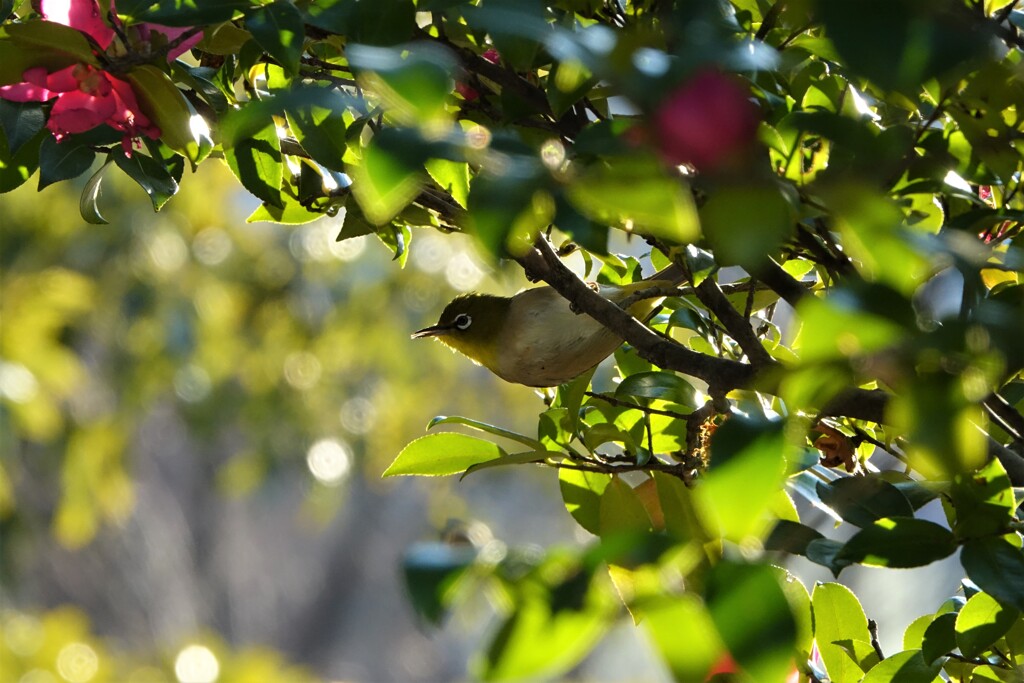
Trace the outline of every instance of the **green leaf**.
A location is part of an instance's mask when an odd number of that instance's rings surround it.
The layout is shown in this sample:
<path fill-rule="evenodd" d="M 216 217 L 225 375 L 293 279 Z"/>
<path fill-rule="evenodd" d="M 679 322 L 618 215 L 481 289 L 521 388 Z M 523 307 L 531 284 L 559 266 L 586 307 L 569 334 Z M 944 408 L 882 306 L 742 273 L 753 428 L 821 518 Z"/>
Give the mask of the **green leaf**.
<path fill-rule="evenodd" d="M 820 481 L 817 485 L 817 491 L 821 501 L 830 507 L 846 521 L 861 527 L 869 526 L 878 519 L 889 517 L 912 517 L 915 511 L 905 496 L 893 485 L 876 475 L 842 477 L 828 484 Z"/>
<path fill-rule="evenodd" d="M 109 155 L 101 167 L 94 173 L 86 183 L 81 194 L 79 204 L 80 214 L 87 223 L 95 225 L 101 225 L 109 223 L 99 212 L 98 201 L 103 177 L 106 171 L 110 166 L 112 160 Z"/>
<path fill-rule="evenodd" d="M 456 433 L 435 433 L 421 437 L 408 444 L 385 471 L 383 477 L 406 475 L 439 476 L 459 473 L 476 464 L 504 457 L 508 454 L 495 444 L 478 438 Z"/>
<path fill-rule="evenodd" d="M 828 204 L 835 214 L 835 222 L 840 231 L 844 248 L 866 279 L 884 284 L 909 297 L 931 272 L 931 262 L 911 242 L 911 232 L 903 227 L 904 214 L 890 197 L 880 194 L 873 188 L 847 183 L 831 188 L 826 194 Z"/>
<path fill-rule="evenodd" d="M 777 187 L 769 185 L 749 185 L 717 188 L 699 210 L 701 227 L 711 246 L 717 262 L 722 265 L 739 265 L 751 270 L 763 264 L 795 232 L 795 211 Z"/>
<path fill-rule="evenodd" d="M 456 545 L 441 543 L 415 543 L 405 551 L 402 561 L 403 575 L 412 605 L 418 615 L 431 625 L 440 625 L 448 611 L 456 585 L 476 559 L 478 550 L 470 544 Z"/>
<path fill-rule="evenodd" d="M 1024 611 L 1024 550 L 1000 537 L 987 537 L 976 539 L 969 539 L 964 545 L 961 554 L 961 560 L 968 577 L 983 590 L 1005 606 Z"/>
<path fill-rule="evenodd" d="M 235 145 L 224 149 L 224 158 L 231 171 L 246 189 L 264 202 L 280 209 L 284 208 L 281 190 L 284 169 L 276 126 L 271 124 Z"/>
<path fill-rule="evenodd" d="M 822 0 L 819 7 L 828 35 L 848 68 L 887 89 L 915 92 L 921 84 L 981 55 L 986 44 L 987 33 L 976 19 L 963 8 L 958 12 L 943 3 L 935 4 L 918 2 L 914 0 L 862 0 L 855 4 L 839 0 Z"/>
<path fill-rule="evenodd" d="M 49 74 L 80 62 L 75 57 L 66 53 L 53 51 L 48 48 L 18 44 L 8 39 L 0 39 L 0 85 L 8 85 L 24 82 L 23 74 L 27 70 L 34 67 L 44 67 Z"/>
<path fill-rule="evenodd" d="M 13 155 L 17 155 L 24 145 L 35 137 L 44 129 L 46 122 L 46 116 L 42 103 L 30 102 L 21 103 L 0 99 L 0 125 L 6 137 L 8 151 Z"/>
<path fill-rule="evenodd" d="M 50 132 L 45 129 L 38 132 L 34 138 L 22 146 L 17 154 L 9 154 L 2 131 L 0 131 L 0 193 L 8 192 L 18 187 L 27 181 L 38 167 L 41 142 Z"/>
<path fill-rule="evenodd" d="M 40 49 L 64 54 L 73 57 L 76 61 L 91 65 L 97 65 L 97 60 L 90 45 L 82 32 L 60 23 L 41 20 L 35 20 L 19 23 L 7 23 L 2 28 L 17 47 L 33 50 Z"/>
<path fill-rule="evenodd" d="M 52 136 L 46 136 L 40 146 L 40 172 L 38 190 L 56 182 L 77 177 L 89 169 L 95 159 L 95 152 L 83 145 L 75 145 L 68 141 L 59 144 Z"/>
<path fill-rule="evenodd" d="M 126 76 L 139 100 L 140 109 L 160 128 L 160 139 L 168 147 L 191 161 L 194 165 L 208 156 L 213 147 L 208 125 L 166 74 L 155 66 L 144 64 L 131 70 Z"/>
<path fill-rule="evenodd" d="M 626 376 L 616 389 L 615 394 L 616 398 L 631 397 L 646 399 L 656 399 L 685 406 L 692 409 L 696 409 L 695 391 L 692 385 L 680 376 L 669 372 L 643 372 Z"/>
<path fill-rule="evenodd" d="M 963 656 L 971 658 L 979 657 L 990 648 L 994 643 L 1005 635 L 1014 624 L 1020 614 L 1020 610 L 1000 604 L 989 594 L 981 592 L 971 596 L 955 618 L 955 641 Z"/>
<path fill-rule="evenodd" d="M 347 148 L 345 121 L 340 111 L 318 106 L 310 106 L 299 109 L 289 109 L 285 111 L 289 126 L 295 134 L 300 145 L 316 161 L 329 169 L 340 171 L 344 169 L 343 159 Z"/>
<path fill-rule="evenodd" d="M 214 24 L 231 20 L 236 14 L 252 7 L 253 3 L 248 0 L 161 0 L 157 2 L 150 0 L 120 0 L 117 4 L 118 13 L 131 19 L 135 22 L 146 21 L 168 26 L 183 27 Z"/>
<path fill-rule="evenodd" d="M 750 536 L 768 532 L 769 527 L 768 513 L 784 480 L 787 445 L 781 423 L 759 422 L 735 415 L 717 429 L 711 441 L 711 464 L 703 482 L 695 491 L 698 507 L 708 529 L 717 529 L 724 539 L 740 542 Z"/>
<path fill-rule="evenodd" d="M 458 416 L 437 416 L 428 423 L 427 430 L 443 424 L 458 424 L 516 441 L 536 450 L 540 451 L 544 450 L 543 444 L 536 439 L 493 425 L 469 418 Z"/>
<path fill-rule="evenodd" d="M 950 490 L 952 504 L 956 511 L 956 522 L 954 530 L 959 538 L 975 538 L 995 535 L 1005 532 L 1014 516 L 1016 505 L 1013 488 L 1007 473 L 998 459 L 993 458 L 982 468 L 976 472 L 957 475 Z"/>
<path fill-rule="evenodd" d="M 952 612 L 936 616 L 925 630 L 920 644 L 920 648 L 923 659 L 926 663 L 930 664 L 939 658 L 954 650 L 957 646 L 955 628 L 957 614 Z"/>
<path fill-rule="evenodd" d="M 613 475 L 611 480 L 601 495 L 599 514 L 599 524 L 600 536 L 605 537 L 618 533 L 639 532 L 651 531 L 651 521 L 638 495 L 627 483 L 617 476 Z"/>
<path fill-rule="evenodd" d="M 922 566 L 946 557 L 956 551 L 958 545 L 951 531 L 935 523 L 910 517 L 893 517 L 880 519 L 863 528 L 845 544 L 838 558 L 844 560 L 872 566 L 903 568 Z"/>
<path fill-rule="evenodd" d="M 803 297 L 797 308 L 797 315 L 804 322 L 798 345 L 794 344 L 794 349 L 799 350 L 802 361 L 810 363 L 870 354 L 894 345 L 906 335 L 904 327 L 896 322 L 863 309 L 862 301 L 858 296 L 835 290 L 832 295 L 824 299 L 813 296 Z"/>
<path fill-rule="evenodd" d="M 136 182 L 144 190 L 151 200 L 154 210 L 159 211 L 178 190 L 178 184 L 163 165 L 151 157 L 136 152 L 129 159 L 120 148 L 116 148 L 110 153 L 117 166 Z"/>
<path fill-rule="evenodd" d="M 550 451 L 542 450 L 531 451 L 509 454 L 498 459 L 484 462 L 472 465 L 466 469 L 464 473 L 460 476 L 460 480 L 465 478 L 470 474 L 481 470 L 499 467 L 536 463 L 541 462 L 551 455 Z"/>
<path fill-rule="evenodd" d="M 838 576 L 844 568 L 850 565 L 851 562 L 840 557 L 844 544 L 831 538 L 812 539 L 807 545 L 805 552 L 807 559 L 815 563 L 829 568 L 834 576 Z"/>
<path fill-rule="evenodd" d="M 651 635 L 658 652 L 669 667 L 675 680 L 680 682 L 703 681 L 714 663 L 720 659 L 724 651 L 724 647 L 709 613 L 700 599 L 688 592 L 678 596 L 665 597 L 655 602 L 642 605 L 638 611 L 643 615 L 642 623 Z"/>
<path fill-rule="evenodd" d="M 773 571 L 789 604 L 797 626 L 795 646 L 800 656 L 806 660 L 810 658 L 813 645 L 813 619 L 810 596 L 805 586 L 801 580 L 786 570 L 778 567 L 772 566 Z"/>
<path fill-rule="evenodd" d="M 495 259 L 506 258 L 510 252 L 517 253 L 522 252 L 532 244 L 536 235 L 550 224 L 555 214 L 555 201 L 545 188 L 539 165 L 532 160 L 515 159 L 501 174 L 486 172 L 477 173 L 471 181 L 468 207 L 471 230 L 484 252 Z"/>
<path fill-rule="evenodd" d="M 910 650 L 898 653 L 886 658 L 869 670 L 861 683 L 932 683 L 938 675 L 941 668 L 941 663 L 928 664 L 924 660 L 920 650 Z"/>
<path fill-rule="evenodd" d="M 231 147 L 272 123 L 272 117 L 312 107 L 316 107 L 339 112 L 352 107 L 358 108 L 362 104 L 354 97 L 335 89 L 310 86 L 295 86 L 288 89 L 275 90 L 273 96 L 254 101 L 247 102 L 244 107 L 230 111 L 221 118 L 219 129 L 221 143 L 227 147 Z"/>
<path fill-rule="evenodd" d="M 245 28 L 250 31 L 257 42 L 268 54 L 282 65 L 290 76 L 294 76 L 298 74 L 305 36 L 305 30 L 302 17 L 298 9 L 289 0 L 276 0 L 247 15 L 245 22 Z"/>
<path fill-rule="evenodd" d="M 482 658 L 473 668 L 477 676 L 486 681 L 502 681 L 527 678 L 531 679 L 556 677 L 568 670 L 590 651 L 612 622 L 615 611 L 601 601 L 601 592 L 588 585 L 572 586 L 575 592 L 581 588 L 585 593 L 581 596 L 573 595 L 575 604 L 564 606 L 560 604 L 559 586 L 538 590 L 527 591 L 512 613 L 496 632 Z"/>
<path fill-rule="evenodd" d="M 683 540 L 697 539 L 702 542 L 710 540 L 700 521 L 693 492 L 677 477 L 661 472 L 654 472 L 653 476 L 664 520 L 665 530 L 674 537 Z"/>
<path fill-rule="evenodd" d="M 855 683 L 863 678 L 864 670 L 844 651 L 843 647 L 852 647 L 852 641 L 871 642 L 867 619 L 856 596 L 847 587 L 834 583 L 823 583 L 816 586 L 811 597 L 815 628 L 815 639 L 830 680 L 836 683 Z"/>
<path fill-rule="evenodd" d="M 363 87 L 377 95 L 393 118 L 402 124 L 422 126 L 428 130 L 436 130 L 450 118 L 446 106 L 454 84 L 452 75 L 457 65 L 456 57 L 445 47 L 432 43 L 415 43 L 393 48 L 373 47 L 365 45 L 351 45 L 346 52 L 350 63 L 360 76 Z"/>
<path fill-rule="evenodd" d="M 289 192 L 280 193 L 276 205 L 265 201 L 245 219 L 247 223 L 262 222 L 270 222 L 283 224 L 296 225 L 309 223 L 324 217 L 325 213 L 310 210 Z"/>
<path fill-rule="evenodd" d="M 611 159 L 604 163 L 593 164 L 581 173 L 566 190 L 568 199 L 586 215 L 598 221 L 624 225 L 629 223 L 636 232 L 658 238 L 670 244 L 681 244 L 697 239 L 699 232 L 699 223 L 692 197 L 682 180 L 668 176 L 663 166 L 654 159 L 630 156 Z"/>
<path fill-rule="evenodd" d="M 352 42 L 368 45 L 391 46 L 411 40 L 416 29 L 416 8 L 412 0 L 355 0 L 347 33 Z M 343 4 L 353 0 L 340 0 Z"/>
<path fill-rule="evenodd" d="M 447 159 L 435 158 L 427 161 L 425 165 L 426 171 L 442 189 L 449 193 L 456 202 L 463 208 L 467 207 L 469 191 L 469 181 L 470 177 L 468 163 L 452 161 Z"/>
<path fill-rule="evenodd" d="M 562 468 L 559 471 L 559 484 L 564 504 L 570 515 L 586 530 L 595 535 L 600 534 L 601 514 L 601 498 L 603 493 L 609 485 L 612 480 L 611 474 L 598 473 Z"/>
<path fill-rule="evenodd" d="M 363 151 L 363 157 L 360 164 L 351 168 L 350 173 L 353 179 L 353 193 L 366 217 L 376 225 L 383 225 L 388 222 L 412 201 L 420 193 L 423 168 L 412 160 L 380 146 L 375 139 Z"/>
<path fill-rule="evenodd" d="M 797 626 L 786 597 L 772 568 L 764 564 L 748 564 L 722 560 L 711 571 L 706 592 L 708 609 L 719 633 L 736 662 L 757 681 L 778 682 L 785 680 L 792 665 L 793 653 L 796 644 Z"/>
<path fill-rule="evenodd" d="M 779 520 L 769 535 L 765 540 L 764 545 L 765 550 L 774 551 L 780 551 L 798 555 L 806 555 L 808 545 L 814 541 L 825 537 L 816 530 L 805 525 L 787 520 Z"/>

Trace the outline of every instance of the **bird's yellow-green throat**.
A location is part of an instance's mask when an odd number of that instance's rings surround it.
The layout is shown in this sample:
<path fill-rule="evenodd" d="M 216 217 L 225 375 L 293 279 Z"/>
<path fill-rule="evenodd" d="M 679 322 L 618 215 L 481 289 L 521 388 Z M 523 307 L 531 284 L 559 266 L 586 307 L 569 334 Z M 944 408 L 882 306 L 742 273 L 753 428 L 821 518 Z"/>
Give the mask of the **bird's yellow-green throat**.
<path fill-rule="evenodd" d="M 568 381 L 597 365 L 621 344 L 621 339 L 589 316 L 572 311 L 568 302 L 551 287 L 543 286 L 522 291 L 511 297 L 477 294 L 461 295 L 448 304 L 435 325 L 415 332 L 412 338 L 435 337 L 448 346 L 487 368 L 506 381 L 537 387 L 555 386 Z M 661 272 L 649 279 L 622 286 L 601 285 L 598 292 L 616 304 L 638 291 L 656 285 L 674 285 L 682 280 L 681 273 L 674 269 Z M 660 304 L 661 297 L 639 300 L 628 308 L 629 312 L 640 320 L 646 320 Z"/>

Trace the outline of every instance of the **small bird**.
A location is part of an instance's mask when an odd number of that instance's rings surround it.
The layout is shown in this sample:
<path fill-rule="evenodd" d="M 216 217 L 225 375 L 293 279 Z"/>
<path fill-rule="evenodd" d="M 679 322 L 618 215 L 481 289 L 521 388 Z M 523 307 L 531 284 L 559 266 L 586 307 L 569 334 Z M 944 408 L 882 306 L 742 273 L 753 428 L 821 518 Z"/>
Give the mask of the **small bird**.
<path fill-rule="evenodd" d="M 589 316 L 573 312 L 569 302 L 549 285 L 523 290 L 511 297 L 472 293 L 459 296 L 446 306 L 436 324 L 413 333 L 412 338 L 434 337 L 507 381 L 533 387 L 551 387 L 567 382 L 595 366 L 615 351 L 622 342 L 620 337 Z M 622 303 L 634 293 L 652 287 L 674 286 L 683 280 L 682 272 L 673 265 L 648 278 L 625 286 L 591 285 L 604 297 L 615 303 Z M 649 318 L 665 297 L 658 296 L 633 302 L 626 310 L 641 321 Z"/>

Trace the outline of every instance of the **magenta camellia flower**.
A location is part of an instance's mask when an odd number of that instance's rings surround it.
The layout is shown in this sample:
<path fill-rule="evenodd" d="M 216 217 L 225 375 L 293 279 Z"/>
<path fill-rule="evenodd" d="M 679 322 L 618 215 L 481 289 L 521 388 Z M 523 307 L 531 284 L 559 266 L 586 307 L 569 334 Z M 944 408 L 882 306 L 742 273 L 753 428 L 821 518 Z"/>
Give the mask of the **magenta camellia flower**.
<path fill-rule="evenodd" d="M 463 82 L 459 81 L 456 84 L 456 90 L 466 101 L 473 101 L 479 98 L 479 93 L 477 90 Z M 500 61 L 500 54 L 493 48 L 489 48 L 481 54 L 482 58 L 493 64 L 498 64 Z"/>
<path fill-rule="evenodd" d="M 688 164 L 700 171 L 719 171 L 742 161 L 753 148 L 756 138 L 759 116 L 757 107 L 751 102 L 749 92 L 735 78 L 715 70 L 704 70 L 697 73 L 667 97 L 656 110 L 653 119 L 653 142 L 667 161 L 674 164 Z"/>
<path fill-rule="evenodd" d="M 162 132 L 140 109 L 136 96 L 129 83 L 89 64 L 79 63 L 51 73 L 43 67 L 29 68 L 22 76 L 24 82 L 0 87 L 0 98 L 20 102 L 56 100 L 51 110 L 47 126 L 59 143 L 67 134 L 82 133 L 105 123 L 124 134 L 122 144 L 126 154 L 131 155 L 133 140 L 143 135 L 157 140 Z M 96 0 L 41 0 L 41 14 L 48 20 L 66 25 L 88 35 L 101 49 L 108 50 L 114 41 L 115 31 L 104 22 Z M 189 29 L 140 24 L 124 30 L 134 50 L 144 51 L 153 44 L 154 33 L 161 33 L 170 43 Z M 168 59 L 172 59 L 188 50 L 203 37 L 198 33 L 167 52 Z M 126 46 L 117 46 L 123 51 Z"/>

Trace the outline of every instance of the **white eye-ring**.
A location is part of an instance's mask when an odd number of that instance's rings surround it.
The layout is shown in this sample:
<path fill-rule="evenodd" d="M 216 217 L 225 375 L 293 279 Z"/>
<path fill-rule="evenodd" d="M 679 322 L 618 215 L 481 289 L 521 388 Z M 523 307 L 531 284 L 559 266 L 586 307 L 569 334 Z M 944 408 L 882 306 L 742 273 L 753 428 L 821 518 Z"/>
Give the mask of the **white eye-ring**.
<path fill-rule="evenodd" d="M 454 320 L 454 325 L 457 329 L 462 330 L 466 330 L 471 326 L 472 322 L 472 318 L 467 314 L 459 314 Z"/>

